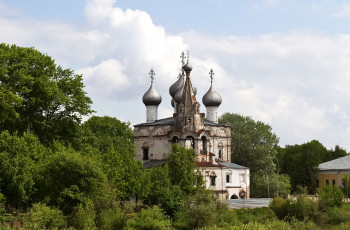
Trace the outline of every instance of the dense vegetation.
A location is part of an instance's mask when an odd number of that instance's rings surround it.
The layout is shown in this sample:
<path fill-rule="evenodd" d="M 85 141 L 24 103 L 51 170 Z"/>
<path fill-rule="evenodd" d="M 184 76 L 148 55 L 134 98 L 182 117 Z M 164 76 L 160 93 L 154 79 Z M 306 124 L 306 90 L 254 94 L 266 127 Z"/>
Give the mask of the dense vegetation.
<path fill-rule="evenodd" d="M 57 66 L 52 58 L 32 48 L 25 48 L 0 44 L 0 229 L 262 229 L 314 229 L 320 226 L 336 225 L 345 229 L 350 226 L 350 207 L 342 203 L 343 193 L 332 186 L 318 191 L 318 201 L 308 199 L 301 194 L 294 199 L 275 198 L 269 207 L 250 210 L 229 210 L 224 203 L 216 199 L 211 191 L 205 188 L 201 174 L 195 170 L 195 159 L 193 151 L 174 144 L 166 165 L 146 170 L 140 162 L 134 160 L 133 132 L 128 124 L 111 117 L 102 117 L 92 116 L 82 124 L 82 116 L 92 115 L 91 100 L 85 93 L 81 75 L 77 75 L 71 70 Z M 310 191 L 314 191 L 311 179 L 317 165 L 321 162 L 345 155 L 346 151 L 337 146 L 334 150 L 328 151 L 316 140 L 300 146 L 277 147 L 278 139 L 269 125 L 235 114 L 225 114 L 219 121 L 232 124 L 232 161 L 250 167 L 252 174 L 252 194 L 256 196 L 266 196 L 266 183 L 270 184 L 271 196 L 286 196 L 298 186 L 308 186 Z M 301 175 L 305 178 L 301 182 L 295 179 Z M 279 161 L 280 176 L 276 167 Z M 295 170 L 299 170 L 297 176 Z"/>

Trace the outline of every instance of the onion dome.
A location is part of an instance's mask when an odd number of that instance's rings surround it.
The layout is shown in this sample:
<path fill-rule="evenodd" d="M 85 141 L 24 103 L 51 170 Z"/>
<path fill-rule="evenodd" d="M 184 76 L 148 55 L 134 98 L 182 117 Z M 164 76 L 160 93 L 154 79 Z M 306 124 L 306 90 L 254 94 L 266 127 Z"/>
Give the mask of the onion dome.
<path fill-rule="evenodd" d="M 191 72 L 192 70 L 192 65 L 188 62 L 182 67 L 185 72 Z"/>
<path fill-rule="evenodd" d="M 143 95 L 143 103 L 147 106 L 151 105 L 155 105 L 157 106 L 161 103 L 162 99 L 159 93 L 154 89 L 153 84 L 151 84 L 151 86 L 147 92 Z"/>
<path fill-rule="evenodd" d="M 173 108 L 175 106 L 175 102 L 173 98 L 172 97 L 171 104 Z"/>
<path fill-rule="evenodd" d="M 185 85 L 184 83 L 179 90 L 175 93 L 174 98 L 175 102 L 178 104 L 179 104 L 182 97 Z"/>
<path fill-rule="evenodd" d="M 154 76 L 155 74 L 152 68 L 150 72 L 151 80 L 151 85 L 149 89 L 143 96 L 143 102 L 146 106 L 150 106 L 152 105 L 157 106 L 161 103 L 162 99 L 159 93 L 154 89 L 153 84 Z"/>
<path fill-rule="evenodd" d="M 178 79 L 169 89 L 169 94 L 172 96 L 170 97 L 174 97 L 175 93 L 181 88 L 184 83 L 182 74 L 179 74 L 179 78 Z"/>
<path fill-rule="evenodd" d="M 220 95 L 214 90 L 212 86 L 213 78 L 214 73 L 212 69 L 211 69 L 209 73 L 210 74 L 211 82 L 211 86 L 207 93 L 203 96 L 202 100 L 203 104 L 207 107 L 218 107 L 222 103 L 222 99 Z"/>
<path fill-rule="evenodd" d="M 218 107 L 222 103 L 222 99 L 220 95 L 211 87 L 213 86 L 211 86 L 207 93 L 203 96 L 202 100 L 203 104 L 207 107 Z"/>

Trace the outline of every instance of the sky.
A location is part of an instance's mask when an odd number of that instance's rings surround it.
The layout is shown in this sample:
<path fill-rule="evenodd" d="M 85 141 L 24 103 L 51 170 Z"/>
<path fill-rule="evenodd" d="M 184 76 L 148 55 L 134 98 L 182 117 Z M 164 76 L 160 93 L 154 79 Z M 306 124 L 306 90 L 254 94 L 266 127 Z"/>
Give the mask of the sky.
<path fill-rule="evenodd" d="M 202 97 L 210 86 L 209 70 L 214 69 L 214 88 L 221 95 L 223 102 L 219 109 L 219 115 L 226 112 L 242 114 L 270 125 L 273 131 L 280 139 L 280 146 L 300 144 L 313 140 L 318 140 L 330 150 L 337 144 L 350 152 L 350 1 L 326 0 L 253 0 L 249 1 L 225 0 L 87 0 L 0 0 L 0 42 L 26 47 L 32 47 L 52 57 L 58 65 L 74 70 L 78 74 L 82 74 L 86 91 L 93 101 L 93 108 L 98 116 L 108 115 L 133 124 L 146 122 L 146 110 L 141 98 L 150 86 L 149 72 L 152 67 L 156 73 L 154 85 L 163 98 L 159 108 L 159 118 L 172 117 L 173 109 L 170 103 L 169 87 L 176 81 L 181 67 L 180 60 L 180 52 L 190 50 L 190 63 L 194 66 L 191 73 L 192 83 L 198 88 L 197 99 L 202 104 Z M 205 112 L 205 107 L 201 105 L 201 112 Z"/>

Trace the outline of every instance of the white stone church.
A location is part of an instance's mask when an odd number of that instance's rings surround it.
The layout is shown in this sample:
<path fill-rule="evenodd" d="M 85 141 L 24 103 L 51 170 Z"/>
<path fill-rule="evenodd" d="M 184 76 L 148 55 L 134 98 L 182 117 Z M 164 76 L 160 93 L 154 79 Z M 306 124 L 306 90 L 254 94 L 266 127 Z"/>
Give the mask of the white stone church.
<path fill-rule="evenodd" d="M 174 142 L 189 148 L 193 148 L 197 158 L 196 166 L 202 173 L 206 183 L 206 186 L 214 191 L 216 195 L 223 199 L 249 198 L 250 194 L 250 175 L 249 168 L 231 163 L 231 131 L 230 126 L 218 123 L 218 109 L 222 101 L 221 96 L 214 90 L 212 84 L 214 71 L 210 70 L 211 86 L 201 100 L 206 108 L 206 118 L 204 113 L 200 113 L 200 105 L 196 98 L 196 89 L 191 82 L 191 74 L 192 68 L 187 54 L 187 63 L 185 64 L 185 56 L 182 52 L 182 70 L 177 81 L 170 87 L 169 92 L 172 97 L 171 103 L 174 108 L 174 112 L 173 117 L 158 119 L 158 107 L 162 100 L 161 96 L 155 89 L 153 85 L 154 73 L 153 68 L 150 73 L 151 79 L 151 85 L 148 91 L 143 95 L 143 102 L 146 107 L 146 123 L 138 124 L 134 126 L 134 144 L 137 146 L 136 155 L 137 160 L 141 160 L 146 168 L 154 167 L 163 165 L 166 161 L 167 156 L 171 150 Z"/>

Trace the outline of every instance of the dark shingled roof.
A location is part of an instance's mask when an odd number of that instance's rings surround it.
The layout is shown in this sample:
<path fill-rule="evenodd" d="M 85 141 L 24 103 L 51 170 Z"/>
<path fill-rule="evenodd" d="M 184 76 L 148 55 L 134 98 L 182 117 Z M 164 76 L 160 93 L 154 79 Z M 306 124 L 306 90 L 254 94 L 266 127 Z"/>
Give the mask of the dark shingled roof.
<path fill-rule="evenodd" d="M 174 118 L 172 117 L 167 117 L 169 118 L 160 119 L 153 122 L 146 123 L 142 123 L 134 125 L 134 127 L 143 126 L 147 126 L 164 125 L 170 125 L 174 124 Z M 216 123 L 205 120 L 204 121 L 204 125 L 221 126 L 231 127 L 230 126 L 230 125 Z"/>
<path fill-rule="evenodd" d="M 247 169 L 249 168 L 240 165 L 229 162 L 219 162 L 217 163 L 228 168 L 237 169 Z"/>
<path fill-rule="evenodd" d="M 164 165 L 166 162 L 166 160 L 152 160 L 148 161 L 144 163 L 143 164 L 144 167 L 148 169 L 150 168 Z"/>

